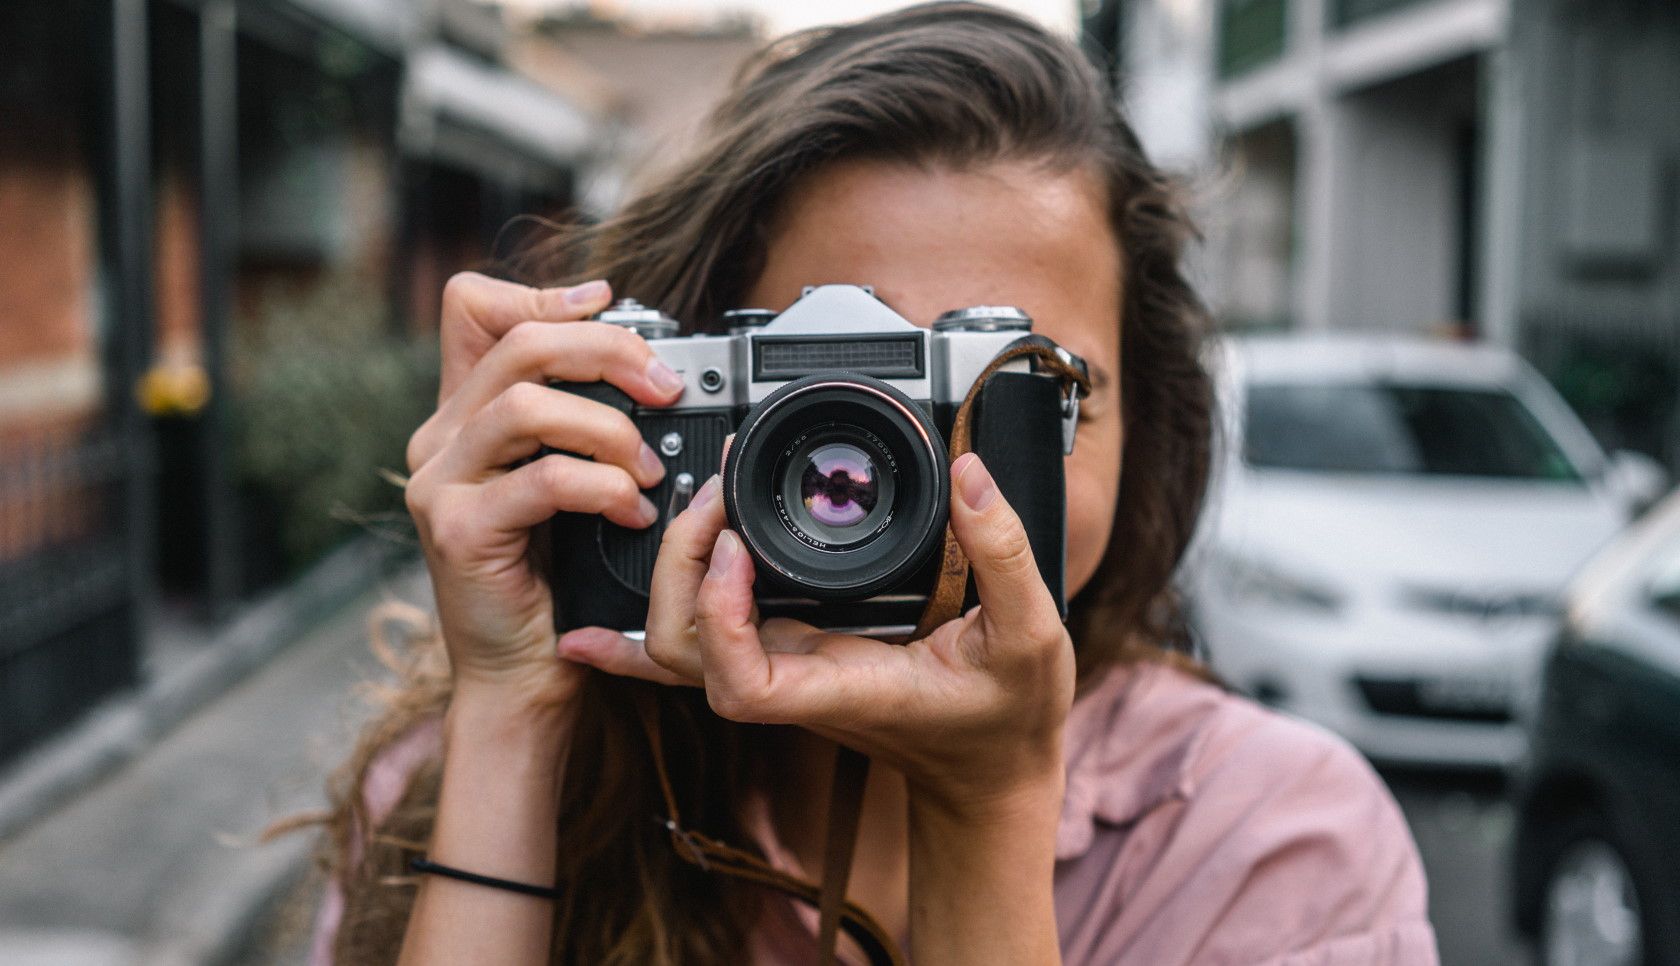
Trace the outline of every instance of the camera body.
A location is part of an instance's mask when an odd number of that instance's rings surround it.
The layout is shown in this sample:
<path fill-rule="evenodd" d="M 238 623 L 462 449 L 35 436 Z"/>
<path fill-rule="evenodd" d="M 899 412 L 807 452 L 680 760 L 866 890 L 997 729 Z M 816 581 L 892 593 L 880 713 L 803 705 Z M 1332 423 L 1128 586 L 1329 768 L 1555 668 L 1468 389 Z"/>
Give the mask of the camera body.
<path fill-rule="evenodd" d="M 910 634 L 938 574 L 951 494 L 946 444 L 958 409 L 977 379 L 1000 353 L 1030 332 L 1031 320 L 1016 308 L 981 306 L 947 312 L 928 330 L 903 319 L 861 285 L 811 287 L 782 314 L 752 309 L 725 312 L 728 334 L 680 336 L 678 322 L 627 299 L 597 318 L 635 329 L 687 384 L 671 407 L 643 407 L 609 384 L 550 383 L 625 411 L 666 464 L 666 477 L 647 494 L 660 518 L 642 531 L 621 527 L 596 515 L 561 513 L 537 541 L 549 553 L 557 630 L 596 625 L 632 632 L 644 626 L 653 567 L 665 526 L 719 467 L 727 519 L 754 559 L 759 615 L 794 617 L 825 629 L 890 639 Z M 971 444 L 1024 524 L 1042 576 L 1064 613 L 1065 522 L 1063 457 L 1071 448 L 1078 398 L 1021 358 L 998 367 L 979 390 L 971 416 Z"/>

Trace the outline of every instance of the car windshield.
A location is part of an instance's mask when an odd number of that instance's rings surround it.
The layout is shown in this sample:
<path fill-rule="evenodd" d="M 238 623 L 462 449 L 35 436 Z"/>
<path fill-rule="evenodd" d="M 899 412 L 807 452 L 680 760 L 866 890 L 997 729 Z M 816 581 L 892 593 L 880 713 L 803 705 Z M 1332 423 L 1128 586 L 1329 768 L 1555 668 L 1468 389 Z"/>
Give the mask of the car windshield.
<path fill-rule="evenodd" d="M 1245 458 L 1253 467 L 1336 473 L 1435 475 L 1579 482 L 1579 473 L 1530 411 L 1512 395 L 1502 390 L 1415 386 L 1378 383 L 1309 384 L 1261 383 L 1248 387 Z"/>

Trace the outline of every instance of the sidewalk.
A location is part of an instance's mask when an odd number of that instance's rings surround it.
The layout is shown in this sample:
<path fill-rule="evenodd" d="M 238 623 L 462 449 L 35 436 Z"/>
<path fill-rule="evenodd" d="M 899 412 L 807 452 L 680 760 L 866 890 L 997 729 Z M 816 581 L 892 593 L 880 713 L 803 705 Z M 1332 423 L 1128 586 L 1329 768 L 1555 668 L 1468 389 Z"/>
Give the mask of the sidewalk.
<path fill-rule="evenodd" d="M 111 775 L 0 846 L 0 961 L 13 966 L 154 966 L 240 962 L 252 956 L 252 933 L 306 870 L 316 837 L 306 831 L 267 845 L 255 845 L 256 836 L 270 821 L 321 805 L 325 777 L 347 751 L 363 711 L 351 698 L 350 686 L 373 675 L 376 666 L 367 647 L 365 616 L 374 603 L 392 596 L 422 605 L 430 597 L 423 570 L 415 566 L 343 607 L 239 684 L 184 719 L 178 726 Z"/>

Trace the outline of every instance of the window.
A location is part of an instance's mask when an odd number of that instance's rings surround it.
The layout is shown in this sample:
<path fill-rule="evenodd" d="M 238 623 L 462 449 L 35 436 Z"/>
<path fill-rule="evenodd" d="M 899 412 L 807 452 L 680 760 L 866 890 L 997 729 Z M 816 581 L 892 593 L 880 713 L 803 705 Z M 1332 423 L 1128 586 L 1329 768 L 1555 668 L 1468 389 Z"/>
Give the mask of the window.
<path fill-rule="evenodd" d="M 1420 0 L 1333 0 L 1329 5 L 1330 22 L 1337 28 L 1342 28 L 1407 7 L 1416 6 Z"/>
<path fill-rule="evenodd" d="M 1232 78 L 1281 58 L 1287 42 L 1288 0 L 1224 0 L 1221 4 L 1217 43 L 1218 70 L 1223 78 Z"/>
<path fill-rule="evenodd" d="M 1505 390 L 1366 384 L 1258 384 L 1248 388 L 1244 454 L 1251 467 L 1333 473 L 1448 476 L 1579 482 L 1580 474 L 1529 410 Z"/>

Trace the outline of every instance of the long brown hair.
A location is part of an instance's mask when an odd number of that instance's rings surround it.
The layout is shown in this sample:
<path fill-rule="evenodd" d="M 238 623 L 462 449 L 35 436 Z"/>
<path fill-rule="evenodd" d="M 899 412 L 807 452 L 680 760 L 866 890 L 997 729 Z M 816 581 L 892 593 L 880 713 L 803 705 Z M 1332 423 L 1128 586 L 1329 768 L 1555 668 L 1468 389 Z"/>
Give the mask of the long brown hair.
<path fill-rule="evenodd" d="M 744 69 L 691 156 L 597 227 L 562 234 L 524 253 L 510 273 L 535 284 L 598 276 L 702 330 L 740 301 L 763 267 L 778 207 L 797 183 L 837 160 L 863 159 L 961 168 L 1014 159 L 1097 171 L 1106 187 L 1110 220 L 1122 247 L 1121 400 L 1126 433 L 1117 512 L 1103 563 L 1070 607 L 1081 680 L 1118 661 L 1165 658 L 1184 647 L 1171 582 L 1199 514 L 1209 468 L 1210 386 L 1198 358 L 1206 312 L 1179 269 L 1191 228 L 1172 182 L 1149 162 L 1099 75 L 1074 45 L 1015 15 L 977 4 L 936 2 L 837 27 L 800 32 L 766 46 Z M 657 820 L 663 813 L 646 744 L 630 706 L 632 690 L 650 686 L 595 673 L 583 690 L 560 819 L 553 963 L 661 964 L 739 962 L 762 899 L 751 887 L 707 875 L 678 860 Z M 449 697 L 448 673 L 435 636 L 409 650 L 385 707 L 335 781 L 331 866 L 347 895 L 337 946 L 339 961 L 360 964 L 394 960 L 414 893 L 403 864 L 427 839 L 439 782 L 436 765 L 417 768 L 393 813 L 374 829 L 359 794 L 384 748 L 441 712 Z M 688 824 L 739 846 L 752 847 L 741 813 L 745 796 L 765 788 L 760 766 L 777 731 L 720 720 L 696 690 L 660 688 L 667 752 Z"/>

